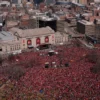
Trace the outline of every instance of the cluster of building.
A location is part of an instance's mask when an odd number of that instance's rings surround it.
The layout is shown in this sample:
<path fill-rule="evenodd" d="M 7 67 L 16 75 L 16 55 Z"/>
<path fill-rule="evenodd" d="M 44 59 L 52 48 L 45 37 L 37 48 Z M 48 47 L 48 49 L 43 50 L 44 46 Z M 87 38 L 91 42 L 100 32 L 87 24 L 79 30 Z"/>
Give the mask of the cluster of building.
<path fill-rule="evenodd" d="M 0 52 L 1 54 L 10 53 L 21 52 L 22 50 L 36 47 L 40 45 L 47 44 L 58 45 L 62 43 L 65 44 L 71 39 L 69 38 L 83 38 L 86 36 L 93 36 L 99 39 L 100 27 L 100 5 L 98 0 L 50 0 L 46 0 L 43 2 L 36 3 L 34 0 L 3 0 L 1 1 L 0 2 Z"/>

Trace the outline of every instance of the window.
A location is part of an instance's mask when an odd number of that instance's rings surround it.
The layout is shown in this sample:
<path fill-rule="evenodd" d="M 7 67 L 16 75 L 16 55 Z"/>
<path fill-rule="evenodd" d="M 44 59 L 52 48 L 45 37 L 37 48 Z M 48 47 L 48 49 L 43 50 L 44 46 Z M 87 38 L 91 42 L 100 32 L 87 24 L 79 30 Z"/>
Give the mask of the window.
<path fill-rule="evenodd" d="M 17 50 L 17 45 L 15 45 L 15 50 Z"/>
<path fill-rule="evenodd" d="M 63 38 L 61 38 L 63 37 L 59 38 L 60 42 L 63 42 Z"/>
<path fill-rule="evenodd" d="M 7 51 L 7 46 L 5 49 L 6 53 Z"/>
<path fill-rule="evenodd" d="M 23 40 L 23 45 L 25 42 L 25 40 Z"/>
<path fill-rule="evenodd" d="M 39 45 L 40 44 L 40 40 L 39 36 L 36 40 L 36 45 Z"/>
<path fill-rule="evenodd" d="M 20 45 L 17 45 L 17 50 L 19 50 L 20 49 Z"/>
<path fill-rule="evenodd" d="M 20 45 L 18 45 L 19 50 L 20 49 Z"/>
<path fill-rule="evenodd" d="M 52 41 L 54 41 L 54 35 L 52 35 Z"/>
<path fill-rule="evenodd" d="M 45 38 L 45 43 L 48 43 L 49 41 L 49 37 L 47 35 Z"/>
<path fill-rule="evenodd" d="M 19 40 L 19 37 L 17 37 L 17 40 Z"/>
<path fill-rule="evenodd" d="M 12 46 L 12 51 L 14 51 L 14 46 Z"/>
<path fill-rule="evenodd" d="M 32 41 L 31 40 L 27 40 L 27 45 L 32 45 Z"/>
<path fill-rule="evenodd" d="M 1 4 L 1 7 L 6 7 L 6 4 Z"/>
<path fill-rule="evenodd" d="M 56 38 L 56 43 L 59 43 L 59 38 Z"/>
<path fill-rule="evenodd" d="M 0 46 L 0 51 L 2 51 L 2 48 Z"/>
<path fill-rule="evenodd" d="M 12 51 L 12 47 L 10 47 L 10 51 Z"/>
<path fill-rule="evenodd" d="M 17 51 L 19 49 L 19 45 L 17 45 L 16 49 L 17 47 Z"/>

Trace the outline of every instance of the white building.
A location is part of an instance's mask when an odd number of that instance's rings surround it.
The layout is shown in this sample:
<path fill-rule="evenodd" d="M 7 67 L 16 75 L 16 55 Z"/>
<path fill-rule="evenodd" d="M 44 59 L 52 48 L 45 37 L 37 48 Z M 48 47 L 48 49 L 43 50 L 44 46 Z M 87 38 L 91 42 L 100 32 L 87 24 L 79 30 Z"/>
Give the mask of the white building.
<path fill-rule="evenodd" d="M 78 0 L 72 0 L 73 3 L 78 3 Z"/>
<path fill-rule="evenodd" d="M 20 45 L 20 41 L 17 41 L 17 38 L 13 36 L 10 32 L 1 31 L 0 34 L 0 54 L 10 53 L 14 51 L 20 51 L 21 49 Z"/>
<path fill-rule="evenodd" d="M 43 44 L 55 44 L 55 32 L 49 27 L 46 27 L 42 28 L 30 29 L 22 30 L 17 28 L 13 28 L 9 30 L 13 33 L 13 35 L 17 37 L 17 41 L 18 39 L 20 41 L 21 49 L 26 49 L 32 47 L 36 47 Z"/>
<path fill-rule="evenodd" d="M 22 0 L 11 0 L 12 4 L 21 4 L 22 2 Z"/>
<path fill-rule="evenodd" d="M 11 53 L 15 54 L 17 53 L 21 53 L 21 51 L 27 49 L 40 46 L 45 45 L 58 45 L 62 43 L 67 43 L 68 41 L 68 35 L 66 34 L 61 34 L 60 32 L 56 32 L 56 33 L 49 27 L 44 27 L 44 28 L 28 29 L 23 30 L 21 29 L 15 28 L 11 28 L 9 31 L 11 32 L 3 32 L 5 31 L 0 32 L 0 54 L 4 54 Z"/>
<path fill-rule="evenodd" d="M 55 4 L 55 0 L 45 0 L 46 5 L 48 5 Z"/>
<path fill-rule="evenodd" d="M 68 42 L 68 34 L 63 34 L 65 33 L 61 34 L 60 32 L 56 32 L 55 35 L 55 43 L 56 45 L 63 44 Z"/>
<path fill-rule="evenodd" d="M 70 0 L 74 3 L 86 4 L 90 1 L 88 0 Z"/>
<path fill-rule="evenodd" d="M 0 7 L 9 7 L 10 6 L 10 2 L 6 1 L 0 1 Z"/>
<path fill-rule="evenodd" d="M 94 0 L 95 3 L 100 3 L 100 0 Z"/>

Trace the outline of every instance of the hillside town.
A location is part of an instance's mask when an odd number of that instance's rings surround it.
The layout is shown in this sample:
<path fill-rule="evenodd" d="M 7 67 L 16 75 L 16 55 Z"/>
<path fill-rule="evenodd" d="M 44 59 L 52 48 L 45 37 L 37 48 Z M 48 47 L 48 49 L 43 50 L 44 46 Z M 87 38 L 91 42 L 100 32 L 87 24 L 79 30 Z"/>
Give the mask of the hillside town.
<path fill-rule="evenodd" d="M 100 100 L 100 0 L 0 0 L 0 100 Z"/>

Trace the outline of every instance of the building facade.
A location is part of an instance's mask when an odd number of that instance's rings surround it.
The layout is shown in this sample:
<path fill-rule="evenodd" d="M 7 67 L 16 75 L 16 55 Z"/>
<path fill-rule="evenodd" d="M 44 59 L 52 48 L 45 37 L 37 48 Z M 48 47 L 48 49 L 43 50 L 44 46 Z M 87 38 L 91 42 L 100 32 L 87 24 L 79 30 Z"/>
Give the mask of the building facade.
<path fill-rule="evenodd" d="M 0 32 L 0 54 L 7 54 L 12 53 L 14 54 L 21 53 L 22 50 L 30 49 L 32 48 L 36 48 L 43 45 L 59 45 L 61 43 L 67 43 L 68 41 L 68 36 L 67 34 L 63 34 L 63 35 L 59 32 L 55 32 L 54 30 L 49 27 L 44 27 L 44 28 L 28 29 L 23 30 L 21 29 L 15 28 L 11 28 L 9 31 L 11 32 Z"/>
<path fill-rule="evenodd" d="M 78 3 L 83 4 L 87 4 L 88 0 L 72 0 L 73 3 Z"/>
<path fill-rule="evenodd" d="M 14 4 L 21 4 L 22 2 L 22 0 L 12 0 L 10 1 Z"/>
<path fill-rule="evenodd" d="M 20 42 L 21 48 L 22 50 L 25 49 L 33 47 L 36 47 L 43 44 L 55 44 L 55 33 L 50 27 L 47 27 L 43 28 L 29 29 L 23 30 L 15 28 L 10 29 L 10 30 L 13 34 L 13 35 L 17 37 L 17 38 Z"/>
<path fill-rule="evenodd" d="M 21 47 L 20 45 L 20 41 L 18 41 L 16 37 L 15 37 L 9 32 L 1 31 L 0 34 L 0 54 L 11 53 L 12 52 L 16 52 L 20 51 Z"/>
<path fill-rule="evenodd" d="M 66 44 L 68 41 L 68 34 L 60 33 L 61 32 L 56 32 L 55 35 L 55 45 L 64 44 Z"/>

